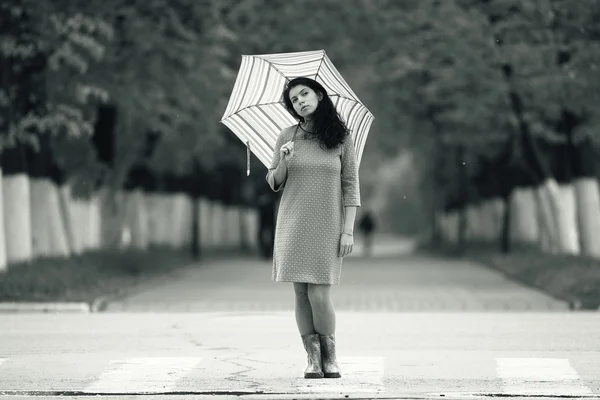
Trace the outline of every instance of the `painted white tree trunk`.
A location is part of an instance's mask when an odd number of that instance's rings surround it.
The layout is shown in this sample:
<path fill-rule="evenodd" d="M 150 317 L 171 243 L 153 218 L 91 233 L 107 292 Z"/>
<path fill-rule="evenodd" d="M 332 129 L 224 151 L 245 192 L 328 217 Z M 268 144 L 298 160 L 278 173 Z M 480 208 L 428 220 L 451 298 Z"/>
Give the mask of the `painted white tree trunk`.
<path fill-rule="evenodd" d="M 154 192 L 150 192 L 145 194 L 145 200 L 147 212 L 148 222 L 148 242 L 150 246 L 156 246 L 160 245 L 160 225 L 159 216 L 160 218 L 159 195 Z"/>
<path fill-rule="evenodd" d="M 7 263 L 6 240 L 5 229 L 4 212 L 0 212 L 0 273 L 6 272 L 8 268 Z M 4 201 L 3 190 L 0 190 L 0 211 L 4 210 Z M 0 183 L 3 183 L 3 178 L 2 169 L 0 169 Z"/>
<path fill-rule="evenodd" d="M 179 238 L 179 248 L 190 248 L 192 241 L 192 234 L 193 206 L 193 199 L 185 193 L 179 193 L 179 201 L 181 204 L 180 216 L 179 218 L 180 222 L 177 227 L 177 233 Z"/>
<path fill-rule="evenodd" d="M 600 258 L 600 193 L 598 181 L 594 178 L 580 178 L 574 181 L 577 214 L 582 254 L 594 257 Z"/>
<path fill-rule="evenodd" d="M 73 211 L 73 207 L 74 201 L 71 194 L 71 189 L 69 185 L 65 184 L 57 186 L 57 192 L 59 199 L 60 210 L 68 246 L 71 254 L 81 254 L 83 250 L 77 234 L 77 226 L 78 222 L 75 218 Z"/>
<path fill-rule="evenodd" d="M 231 238 L 230 233 L 231 229 L 230 224 L 230 218 L 229 216 L 230 206 L 221 203 L 221 233 L 220 240 L 218 244 L 222 248 L 231 248 Z"/>
<path fill-rule="evenodd" d="M 460 223 L 460 215 L 461 211 L 459 210 L 448 213 L 449 238 L 451 244 L 458 243 L 458 230 Z"/>
<path fill-rule="evenodd" d="M 198 229 L 198 242 L 197 244 L 201 252 L 206 249 L 206 243 L 208 239 L 208 227 L 209 207 L 208 202 L 204 197 L 200 197 L 196 200 L 198 203 L 198 213 L 197 217 Z"/>
<path fill-rule="evenodd" d="M 199 198 L 199 215 L 200 239 L 200 248 L 205 251 L 211 249 L 214 245 L 214 238 L 213 221 L 214 215 L 212 211 L 213 206 L 212 202 L 208 199 L 204 198 Z"/>
<path fill-rule="evenodd" d="M 170 193 L 162 193 L 160 197 L 160 206 L 161 210 L 160 219 L 162 236 L 161 234 L 161 244 L 169 247 L 176 248 L 177 238 L 174 238 L 175 227 L 177 222 L 176 220 L 177 214 L 175 198 L 174 194 Z"/>
<path fill-rule="evenodd" d="M 568 235 L 565 223 L 566 219 L 562 198 L 559 187 L 555 179 L 551 178 L 545 181 L 538 189 L 538 199 L 542 217 L 541 221 L 543 230 L 542 235 L 542 249 L 551 253 L 565 253 L 569 252 L 568 245 Z"/>
<path fill-rule="evenodd" d="M 498 237 L 498 225 L 496 205 L 496 199 L 489 199 L 482 202 L 480 206 L 479 219 L 480 220 L 479 227 L 481 239 L 487 242 L 494 242 Z"/>
<path fill-rule="evenodd" d="M 556 228 L 551 206 L 547 191 L 543 191 L 543 186 L 536 188 L 536 197 L 538 208 L 539 244 L 542 251 L 552 253 L 558 253 L 558 240 L 556 236 Z"/>
<path fill-rule="evenodd" d="M 228 249 L 232 247 L 232 238 L 231 215 L 231 207 L 228 205 L 222 205 L 222 211 L 221 215 L 222 219 L 222 230 L 221 239 L 219 245 L 224 248 L 228 248 Z"/>
<path fill-rule="evenodd" d="M 35 258 L 49 256 L 51 252 L 51 246 L 48 227 L 49 221 L 47 207 L 49 195 L 44 184 L 45 180 L 36 178 L 30 178 L 31 212 L 31 225 L 33 254 Z"/>
<path fill-rule="evenodd" d="M 466 225 L 466 240 L 481 240 L 480 210 L 479 205 L 470 204 L 466 206 L 466 216 L 467 220 Z"/>
<path fill-rule="evenodd" d="M 170 246 L 181 249 L 189 245 L 191 236 L 191 216 L 190 201 L 185 193 L 174 193 L 169 196 L 169 202 L 171 205 L 171 211 L 172 215 L 170 228 L 171 232 Z"/>
<path fill-rule="evenodd" d="M 491 221 L 492 226 L 491 233 L 492 235 L 491 240 L 496 241 L 500 239 L 502 235 L 503 224 L 504 220 L 504 215 L 506 206 L 503 198 L 496 198 L 489 202 Z"/>
<path fill-rule="evenodd" d="M 152 195 L 153 209 L 152 214 L 153 212 L 152 221 L 153 221 L 154 239 L 153 244 L 157 246 L 162 246 L 164 243 L 164 239 L 166 235 L 164 232 L 165 231 L 164 216 L 164 210 L 165 208 L 164 203 L 165 203 L 163 195 L 160 193 L 153 193 Z"/>
<path fill-rule="evenodd" d="M 69 243 L 68 233 L 66 225 L 66 220 L 63 213 L 63 208 L 61 205 L 61 199 L 59 186 L 51 180 L 49 178 L 46 182 L 49 188 L 51 202 L 48 207 L 51 232 L 50 232 L 52 247 L 51 246 L 52 256 L 69 257 L 72 253 Z"/>
<path fill-rule="evenodd" d="M 160 211 L 159 215 L 160 235 L 160 245 L 165 246 L 173 247 L 173 242 L 172 237 L 174 222 L 174 205 L 173 196 L 168 193 L 161 193 L 159 196 L 159 207 Z"/>
<path fill-rule="evenodd" d="M 512 243 L 539 243 L 540 239 L 540 231 L 538 211 L 538 206 L 535 192 L 533 188 L 515 188 L 511 196 L 511 212 L 509 226 L 509 236 Z"/>
<path fill-rule="evenodd" d="M 258 210 L 249 207 L 244 210 L 245 229 L 246 239 L 247 245 L 252 249 L 258 249 L 258 237 L 257 239 L 258 231 L 258 223 L 259 221 Z"/>
<path fill-rule="evenodd" d="M 76 247 L 80 249 L 83 252 L 89 248 L 88 239 L 90 227 L 89 215 L 86 212 L 85 201 L 81 199 L 77 199 L 71 198 L 70 211 L 73 223 L 74 237 L 76 243 Z"/>
<path fill-rule="evenodd" d="M 236 210 L 235 206 L 231 205 L 227 205 L 225 208 L 225 247 L 230 248 L 235 248 L 237 244 L 237 234 L 239 230 L 239 219 L 236 215 Z"/>
<path fill-rule="evenodd" d="M 448 242 L 450 240 L 449 225 L 450 225 L 449 221 L 449 217 L 446 213 L 442 212 L 438 212 L 436 215 L 436 222 L 439 227 L 441 237 L 444 242 Z"/>
<path fill-rule="evenodd" d="M 89 235 L 87 239 L 88 241 L 88 249 L 93 250 L 99 250 L 102 246 L 102 229 L 101 220 L 102 216 L 101 209 L 101 198 L 99 193 L 95 193 L 89 200 L 85 202 L 86 210 L 89 220 Z"/>
<path fill-rule="evenodd" d="M 233 247 L 233 234 L 234 228 L 232 225 L 232 217 L 233 207 L 230 205 L 223 205 L 223 239 L 222 243 L 223 247 L 227 248 L 229 249 Z"/>
<path fill-rule="evenodd" d="M 475 223 L 477 226 L 478 240 L 487 242 L 490 241 L 491 233 L 493 227 L 490 225 L 492 217 L 490 213 L 489 201 L 481 201 L 477 207 L 477 219 Z"/>
<path fill-rule="evenodd" d="M 165 197 L 165 201 L 169 209 L 166 221 L 167 226 L 168 236 L 165 238 L 167 243 L 170 247 L 177 248 L 181 248 L 181 239 L 180 230 L 183 212 L 182 205 L 179 193 L 168 193 Z"/>
<path fill-rule="evenodd" d="M 105 249 L 116 249 L 122 247 L 123 233 L 125 222 L 125 210 L 123 198 L 123 192 L 118 190 L 113 190 L 109 188 L 103 188 L 98 191 L 97 198 L 99 202 L 100 212 L 100 217 L 101 247 Z"/>
<path fill-rule="evenodd" d="M 69 249 L 60 208 L 58 190 L 57 186 L 49 179 L 43 178 L 30 178 L 31 210 L 31 220 L 33 244 L 33 253 L 35 257 L 50 257 L 67 256 L 71 254 Z"/>
<path fill-rule="evenodd" d="M 148 215 L 144 193 L 141 189 L 137 188 L 125 193 L 126 213 L 126 219 L 128 228 L 130 232 L 131 238 L 130 246 L 137 250 L 145 250 L 148 246 Z"/>
<path fill-rule="evenodd" d="M 222 249 L 223 245 L 225 233 L 224 214 L 224 206 L 218 201 L 213 201 L 212 208 L 212 219 L 211 217 L 213 236 L 213 240 L 212 247 L 215 249 Z"/>
<path fill-rule="evenodd" d="M 573 184 L 559 184 L 559 189 L 562 211 L 557 215 L 560 218 L 559 223 L 564 235 L 563 252 L 569 254 L 573 254 L 575 255 L 580 253 L 579 236 L 578 231 L 576 202 L 575 197 L 575 190 Z"/>
<path fill-rule="evenodd" d="M 180 228 L 179 228 L 182 239 L 182 244 L 184 248 L 188 248 L 192 245 L 193 236 L 192 238 L 193 226 L 192 222 L 193 220 L 193 203 L 194 199 L 190 196 L 184 193 L 182 195 L 183 211 L 182 222 Z"/>
<path fill-rule="evenodd" d="M 34 255 L 33 249 L 32 226 L 32 213 L 30 187 L 30 180 L 26 173 L 8 175 L 3 177 L 2 181 L 3 203 L 2 209 L 4 222 L 3 225 L 5 233 L 3 243 L 5 244 L 7 264 L 13 263 L 31 261 Z"/>
<path fill-rule="evenodd" d="M 242 231 L 243 227 L 241 223 L 241 217 L 240 219 L 241 210 L 240 206 L 236 205 L 232 207 L 231 218 L 231 224 L 233 228 L 232 237 L 233 245 L 235 249 L 240 249 L 242 246 Z"/>

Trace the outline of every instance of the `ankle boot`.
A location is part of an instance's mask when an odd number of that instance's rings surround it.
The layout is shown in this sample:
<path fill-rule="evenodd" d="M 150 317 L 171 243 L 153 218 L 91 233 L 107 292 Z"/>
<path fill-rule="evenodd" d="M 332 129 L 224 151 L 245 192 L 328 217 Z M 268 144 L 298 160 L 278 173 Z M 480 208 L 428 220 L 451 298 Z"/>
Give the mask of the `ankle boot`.
<path fill-rule="evenodd" d="M 322 366 L 324 373 L 324 378 L 340 378 L 341 376 L 340 368 L 339 368 L 336 357 L 336 350 L 334 333 L 330 335 L 320 335 L 321 350 L 322 358 Z"/>
<path fill-rule="evenodd" d="M 322 370 L 321 355 L 321 349 L 319 336 L 320 335 L 316 334 L 301 335 L 304 346 L 307 353 L 308 365 L 304 372 L 304 378 L 323 378 L 324 375 Z"/>

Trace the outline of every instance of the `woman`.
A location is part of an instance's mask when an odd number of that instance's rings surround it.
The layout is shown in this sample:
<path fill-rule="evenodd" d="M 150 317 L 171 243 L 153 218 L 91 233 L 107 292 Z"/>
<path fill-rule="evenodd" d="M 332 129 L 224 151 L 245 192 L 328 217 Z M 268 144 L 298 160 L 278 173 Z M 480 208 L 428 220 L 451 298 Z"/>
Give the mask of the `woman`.
<path fill-rule="evenodd" d="M 360 205 L 359 181 L 356 154 L 351 136 L 322 85 L 312 79 L 301 77 L 288 82 L 283 94 L 286 107 L 298 121 L 298 125 L 285 128 L 279 135 L 275 146 L 272 163 L 265 178 L 273 191 L 283 190 L 276 223 L 272 279 L 277 282 L 293 282 L 295 293 L 295 313 L 297 325 L 307 354 L 308 364 L 304 372 L 304 378 L 338 378 L 342 375 L 336 359 L 335 342 L 335 312 L 330 297 L 330 285 L 339 284 L 343 258 L 353 250 L 353 230 L 356 210 Z"/>

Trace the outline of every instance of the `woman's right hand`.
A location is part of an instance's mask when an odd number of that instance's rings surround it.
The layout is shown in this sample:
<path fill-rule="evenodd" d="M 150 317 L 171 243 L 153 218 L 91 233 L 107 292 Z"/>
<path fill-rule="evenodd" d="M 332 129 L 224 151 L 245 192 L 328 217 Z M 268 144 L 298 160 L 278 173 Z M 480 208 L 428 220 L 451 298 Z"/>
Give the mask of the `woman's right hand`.
<path fill-rule="evenodd" d="M 285 163 L 287 164 L 292 158 L 294 153 L 294 142 L 290 141 L 286 143 L 280 148 L 280 160 Z"/>

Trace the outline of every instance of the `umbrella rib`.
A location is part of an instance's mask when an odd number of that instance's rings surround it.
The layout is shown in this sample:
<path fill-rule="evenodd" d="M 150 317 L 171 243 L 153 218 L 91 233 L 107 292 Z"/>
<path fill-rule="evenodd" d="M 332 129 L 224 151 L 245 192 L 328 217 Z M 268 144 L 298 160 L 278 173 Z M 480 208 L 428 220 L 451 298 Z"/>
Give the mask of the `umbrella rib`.
<path fill-rule="evenodd" d="M 270 67 L 278 73 L 284 78 L 286 82 L 289 82 L 289 80 L 287 76 L 283 73 L 270 61 L 266 59 L 262 58 L 261 58 L 262 60 L 268 64 L 269 64 Z"/>
<path fill-rule="evenodd" d="M 267 59 L 260 57 L 260 58 L 276 71 L 284 78 L 287 83 L 291 80 L 282 72 L 281 72 L 273 62 Z M 317 71 L 318 72 L 314 75 L 317 76 L 320 69 L 323 63 L 324 58 L 322 56 Z M 322 49 L 321 51 L 324 56 L 325 53 Z"/>
<path fill-rule="evenodd" d="M 240 113 L 245 110 L 253 108 L 258 107 L 269 105 L 281 104 L 281 102 L 277 101 L 279 102 L 270 102 L 257 104 L 253 104 L 240 109 L 231 114 L 226 118 L 228 118 L 232 116 Z"/>
<path fill-rule="evenodd" d="M 270 105 L 281 104 L 283 105 L 281 101 L 276 101 L 278 102 L 268 102 L 257 104 L 253 104 L 240 109 L 231 114 L 226 118 L 228 118 L 231 116 L 238 114 L 243 111 L 251 108 L 264 106 L 266 105 Z M 344 97 L 338 94 L 333 94 L 335 95 L 330 95 L 330 97 L 339 97 L 358 104 L 363 104 L 358 101 L 357 100 L 352 98 Z"/>
<path fill-rule="evenodd" d="M 323 64 L 325 57 L 322 57 L 320 61 L 319 66 L 316 72 L 315 76 L 316 78 L 319 74 L 321 68 Z"/>

